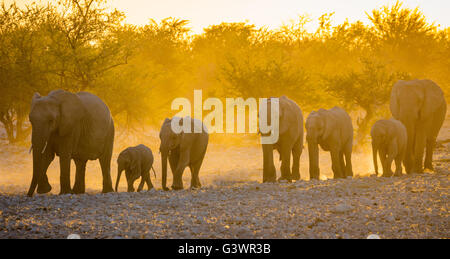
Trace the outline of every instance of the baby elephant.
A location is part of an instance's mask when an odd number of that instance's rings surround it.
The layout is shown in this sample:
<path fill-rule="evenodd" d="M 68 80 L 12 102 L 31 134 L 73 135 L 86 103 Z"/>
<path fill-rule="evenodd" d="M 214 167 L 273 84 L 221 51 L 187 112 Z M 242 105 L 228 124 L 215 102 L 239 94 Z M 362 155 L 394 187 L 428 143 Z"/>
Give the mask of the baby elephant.
<path fill-rule="evenodd" d="M 378 174 L 377 153 L 378 151 L 383 168 L 383 172 L 382 176 L 387 177 L 392 176 L 391 166 L 394 159 L 396 166 L 395 176 L 402 176 L 402 162 L 403 162 L 406 150 L 407 138 L 407 132 L 405 126 L 398 120 L 392 118 L 388 120 L 378 120 L 373 126 L 371 130 L 372 143 L 373 161 L 376 174 Z"/>
<path fill-rule="evenodd" d="M 142 190 L 145 182 L 147 184 L 148 190 L 154 188 L 150 179 L 150 169 L 152 169 L 156 177 L 155 171 L 152 166 L 154 159 L 152 152 L 149 148 L 141 144 L 134 147 L 129 147 L 121 152 L 117 160 L 118 168 L 118 173 L 116 183 L 115 191 L 117 192 L 121 174 L 124 169 L 125 171 L 128 187 L 128 192 L 134 192 L 134 188 L 133 183 L 141 176 L 141 181 L 138 188 L 138 192 Z"/>

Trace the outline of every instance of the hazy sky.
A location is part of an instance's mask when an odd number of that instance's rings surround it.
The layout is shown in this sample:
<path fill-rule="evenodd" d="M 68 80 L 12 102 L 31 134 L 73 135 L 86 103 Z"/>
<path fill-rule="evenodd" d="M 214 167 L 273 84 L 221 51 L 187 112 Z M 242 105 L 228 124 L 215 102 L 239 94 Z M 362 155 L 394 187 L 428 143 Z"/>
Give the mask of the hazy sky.
<path fill-rule="evenodd" d="M 267 25 L 272 28 L 286 23 L 302 14 L 308 14 L 314 20 L 324 13 L 335 12 L 333 23 L 342 23 L 347 17 L 351 21 L 361 20 L 367 22 L 365 11 L 369 12 L 386 4 L 394 4 L 397 0 L 109 0 L 110 5 L 126 13 L 128 23 L 141 25 L 147 23 L 150 18 L 158 20 L 168 17 L 175 17 L 190 20 L 190 26 L 196 33 L 201 32 L 204 27 L 222 22 L 233 22 L 248 21 L 259 26 Z M 450 0 L 403 0 L 404 6 L 413 8 L 419 7 L 431 22 L 434 22 L 442 27 L 450 27 Z M 21 3 L 30 3 L 34 0 L 16 0 Z M 0 0 L 9 3 L 15 0 Z"/>

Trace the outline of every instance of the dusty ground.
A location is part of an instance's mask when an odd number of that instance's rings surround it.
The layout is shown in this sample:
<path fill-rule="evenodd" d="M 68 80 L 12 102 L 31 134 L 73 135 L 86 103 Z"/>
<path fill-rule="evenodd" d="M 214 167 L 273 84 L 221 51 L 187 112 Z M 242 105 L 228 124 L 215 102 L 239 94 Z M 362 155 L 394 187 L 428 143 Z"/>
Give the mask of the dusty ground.
<path fill-rule="evenodd" d="M 238 147 L 224 143 L 210 145 L 200 177 L 204 187 L 200 190 L 188 190 L 164 192 L 160 190 L 160 160 L 157 152 L 158 142 L 156 131 L 137 137 L 117 136 L 118 142 L 132 145 L 143 143 L 151 147 L 156 156 L 155 167 L 158 179 L 151 178 L 157 189 L 140 193 L 123 193 L 126 188 L 125 176 L 121 178 L 120 193 L 100 194 L 102 180 L 98 162 L 88 162 L 87 177 L 87 195 L 56 195 L 59 191 L 59 163 L 55 160 L 47 173 L 53 190 L 51 195 L 39 195 L 29 198 L 24 195 L 31 180 L 32 157 L 27 153 L 28 147 L 7 145 L 1 139 L 0 162 L 0 238 L 65 238 L 74 232 L 84 238 L 365 238 L 373 232 L 384 238 L 450 238 L 449 204 L 450 180 L 449 162 L 450 142 L 437 149 L 434 155 L 436 172 L 395 178 L 383 178 L 368 176 L 373 173 L 370 152 L 356 152 L 353 157 L 354 171 L 356 175 L 355 179 L 308 181 L 307 149 L 302 155 L 301 166 L 302 181 L 291 184 L 261 184 L 262 172 L 262 156 L 260 148 L 250 138 L 245 146 Z M 321 170 L 325 179 L 331 175 L 329 154 L 323 153 L 321 157 Z M 114 184 L 116 177 L 116 157 L 125 144 L 117 144 L 114 152 L 112 177 Z M 439 139 L 450 139 L 450 121 L 448 117 Z M 184 176 L 185 187 L 189 186 L 190 174 L 187 169 Z"/>

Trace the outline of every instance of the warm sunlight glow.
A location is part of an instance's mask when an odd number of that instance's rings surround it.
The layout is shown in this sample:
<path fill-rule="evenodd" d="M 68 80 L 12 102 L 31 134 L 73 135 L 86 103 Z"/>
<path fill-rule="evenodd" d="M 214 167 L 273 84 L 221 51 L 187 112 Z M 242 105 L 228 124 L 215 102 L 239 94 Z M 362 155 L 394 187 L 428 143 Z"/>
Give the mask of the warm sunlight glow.
<path fill-rule="evenodd" d="M 243 22 L 247 21 L 252 24 L 274 28 L 295 19 L 300 15 L 309 15 L 312 19 L 316 19 L 323 14 L 335 12 L 333 20 L 336 24 L 342 23 L 348 18 L 350 22 L 360 20 L 366 22 L 368 17 L 364 13 L 387 4 L 392 5 L 396 0 L 312 0 L 167 0 L 163 1 L 155 0 L 114 0 L 107 2 L 110 6 L 124 12 L 127 16 L 126 22 L 138 25 L 146 25 L 149 19 L 154 19 L 158 21 L 164 18 L 173 17 L 189 20 L 189 25 L 195 33 L 201 33 L 204 27 L 223 22 Z M 448 12 L 450 8 L 450 1 L 436 0 L 404 0 L 404 6 L 411 8 L 419 7 L 430 21 L 445 27 L 450 26 L 450 16 Z M 23 4 L 34 2 L 34 0 L 17 0 L 16 2 Z M 317 24 L 312 24 L 308 26 L 311 30 L 316 28 Z M 10 3 L 15 0 L 5 0 L 5 3 Z M 46 0 L 38 0 L 35 2 L 46 2 Z M 53 3 L 58 0 L 48 0 Z"/>

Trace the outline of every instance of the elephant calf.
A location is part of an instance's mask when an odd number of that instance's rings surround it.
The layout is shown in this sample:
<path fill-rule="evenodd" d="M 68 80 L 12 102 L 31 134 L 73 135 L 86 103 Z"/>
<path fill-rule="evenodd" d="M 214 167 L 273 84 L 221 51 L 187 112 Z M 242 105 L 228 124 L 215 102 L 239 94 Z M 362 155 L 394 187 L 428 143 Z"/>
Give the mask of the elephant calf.
<path fill-rule="evenodd" d="M 155 174 L 155 172 L 152 166 L 154 161 L 154 158 L 152 152 L 149 148 L 141 144 L 134 147 L 129 147 L 121 152 L 117 160 L 118 168 L 118 173 L 116 183 L 115 191 L 117 192 L 121 174 L 124 169 L 125 171 L 128 187 L 128 192 L 134 192 L 134 182 L 141 176 L 141 181 L 139 185 L 137 190 L 138 192 L 142 190 L 145 182 L 147 184 L 148 190 L 152 189 L 153 187 L 150 177 L 150 170 L 151 168 Z"/>
<path fill-rule="evenodd" d="M 392 118 L 388 120 L 378 120 L 373 126 L 371 130 L 372 143 L 373 161 L 376 174 L 378 174 L 377 153 L 378 151 L 383 168 L 383 172 L 382 176 L 387 177 L 392 176 L 391 166 L 394 159 L 396 166 L 395 176 L 402 176 L 402 164 L 406 152 L 407 138 L 407 132 L 405 126 L 398 120 Z"/>
<path fill-rule="evenodd" d="M 322 147 L 323 150 L 330 151 L 332 160 L 332 168 L 335 178 L 353 177 L 351 158 L 353 138 L 353 128 L 351 119 L 347 112 L 337 106 L 328 110 L 321 109 L 311 112 L 306 121 L 305 125 L 307 133 L 306 138 L 308 143 L 309 157 L 309 163 L 310 179 L 319 179 L 320 172 L 319 169 L 319 153 L 318 144 Z"/>

